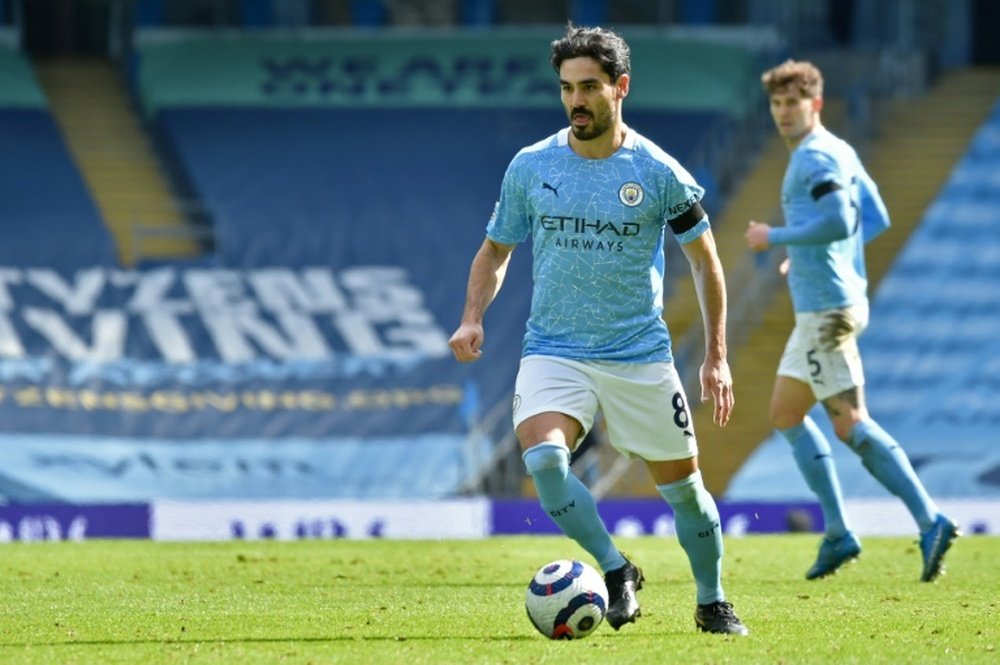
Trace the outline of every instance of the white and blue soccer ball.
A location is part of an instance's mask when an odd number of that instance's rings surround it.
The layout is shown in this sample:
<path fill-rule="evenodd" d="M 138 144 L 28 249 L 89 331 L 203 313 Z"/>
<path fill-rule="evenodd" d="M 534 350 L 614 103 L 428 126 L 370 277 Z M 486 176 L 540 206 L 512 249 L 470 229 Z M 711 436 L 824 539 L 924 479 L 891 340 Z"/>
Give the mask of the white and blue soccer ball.
<path fill-rule="evenodd" d="M 578 560 L 557 560 L 545 565 L 536 572 L 527 589 L 525 604 L 529 618 L 538 631 L 551 639 L 580 639 L 594 632 L 604 619 L 608 603 L 608 592 L 602 576 L 591 566 Z"/>

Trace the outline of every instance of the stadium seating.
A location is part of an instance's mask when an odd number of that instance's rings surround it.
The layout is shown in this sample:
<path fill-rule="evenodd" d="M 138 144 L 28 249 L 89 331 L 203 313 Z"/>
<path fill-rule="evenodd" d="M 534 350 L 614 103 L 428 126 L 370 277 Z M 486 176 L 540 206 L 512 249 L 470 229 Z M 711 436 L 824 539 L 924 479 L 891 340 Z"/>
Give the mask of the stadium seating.
<path fill-rule="evenodd" d="M 81 266 L 115 264 L 116 258 L 114 244 L 64 144 L 53 119 L 45 108 L 0 108 L 0 173 L 0 218 L 5 239 L 0 245 L 0 264 L 23 266 L 56 266 L 70 268 Z"/>
<path fill-rule="evenodd" d="M 480 237 L 507 164 L 518 149 L 555 131 L 563 122 L 561 110 L 322 109 L 214 108 L 168 108 L 159 113 L 160 130 L 191 186 L 216 221 L 216 238 L 222 262 L 229 265 L 307 264 L 311 262 L 345 262 L 362 255 L 366 260 L 394 260 L 402 250 L 440 247 L 442 242 Z M 719 115 L 711 112 L 636 112 L 629 114 L 629 122 L 685 163 Z M 433 237 L 409 232 L 422 220 L 437 231 Z"/>
<path fill-rule="evenodd" d="M 39 85 L 29 60 L 25 55 L 0 40 L 0 146 L 0 223 L 4 239 L 0 246 L 0 265 L 73 268 L 92 265 L 108 265 L 116 262 L 114 244 L 71 156 Z M 0 38 L 10 34 L 4 30 L 0 30 Z"/>
<path fill-rule="evenodd" d="M 872 303 L 872 314 L 878 322 L 862 339 L 862 351 L 866 354 L 871 406 L 915 456 L 924 458 L 922 473 L 932 493 L 981 495 L 1000 493 L 1000 456 L 995 445 L 1000 429 L 1000 354 L 995 345 L 996 330 L 1000 330 L 1000 291 L 996 287 L 1000 274 L 1000 191 L 997 187 L 997 175 L 1000 171 L 1000 103 L 974 139 L 880 287 Z"/>

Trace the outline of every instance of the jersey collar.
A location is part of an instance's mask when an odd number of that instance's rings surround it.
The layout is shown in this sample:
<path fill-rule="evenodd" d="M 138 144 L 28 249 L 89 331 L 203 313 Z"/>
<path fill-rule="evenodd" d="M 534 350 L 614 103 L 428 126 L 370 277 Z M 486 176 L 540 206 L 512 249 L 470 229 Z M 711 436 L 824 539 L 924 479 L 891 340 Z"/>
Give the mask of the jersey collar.
<path fill-rule="evenodd" d="M 626 130 L 626 134 L 620 149 L 634 150 L 637 140 L 637 134 L 630 126 Z M 557 134 L 557 145 L 561 147 L 568 146 L 569 142 L 569 137 L 570 127 L 563 127 Z"/>

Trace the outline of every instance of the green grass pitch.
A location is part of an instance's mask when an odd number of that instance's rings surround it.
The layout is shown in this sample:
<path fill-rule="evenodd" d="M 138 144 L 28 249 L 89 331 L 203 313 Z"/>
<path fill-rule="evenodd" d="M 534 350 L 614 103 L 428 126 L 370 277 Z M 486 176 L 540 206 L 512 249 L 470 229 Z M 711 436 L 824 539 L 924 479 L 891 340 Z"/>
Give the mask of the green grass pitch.
<path fill-rule="evenodd" d="M 526 585 L 537 567 L 555 558 L 588 558 L 572 542 L 560 537 L 499 537 L 474 541 L 337 541 L 190 543 L 137 541 L 13 544 L 0 547 L 0 663 L 496 663 L 822 663 L 1000 663 L 1000 624 L 997 595 L 1000 590 L 1000 538 L 981 536 L 960 538 L 947 557 L 948 573 L 934 584 L 919 583 L 920 555 L 912 539 L 866 537 L 862 558 L 831 578 L 807 583 L 802 576 L 815 554 L 818 536 L 783 535 L 727 538 L 724 579 L 728 596 L 752 633 L 747 639 L 698 634 L 693 626 L 693 585 L 686 561 L 675 539 L 619 539 L 619 543 L 644 570 L 648 581 L 640 594 L 643 616 L 617 633 L 605 624 L 592 636 L 578 641 L 552 642 L 535 633 L 522 607 Z"/>

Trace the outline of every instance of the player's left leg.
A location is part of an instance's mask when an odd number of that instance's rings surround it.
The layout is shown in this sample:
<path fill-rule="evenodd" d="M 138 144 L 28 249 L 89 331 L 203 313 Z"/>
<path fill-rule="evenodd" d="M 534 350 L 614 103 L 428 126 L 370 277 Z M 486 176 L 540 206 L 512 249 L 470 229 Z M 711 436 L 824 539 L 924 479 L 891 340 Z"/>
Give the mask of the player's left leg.
<path fill-rule="evenodd" d="M 659 493 L 672 508 L 678 540 L 688 557 L 695 580 L 698 604 L 707 604 L 725 600 L 721 582 L 721 568 L 723 552 L 723 542 L 718 510 L 714 500 L 705 487 L 695 457 L 686 460 L 662 462 L 647 462 Z"/>
<path fill-rule="evenodd" d="M 715 502 L 704 486 L 697 464 L 697 443 L 683 387 L 675 369 L 671 363 L 623 364 L 613 367 L 603 365 L 596 367 L 595 379 L 599 386 L 599 396 L 611 444 L 624 454 L 644 460 L 660 493 L 673 509 L 678 540 L 688 557 L 696 583 L 697 601 L 696 623 L 702 630 L 745 635 L 747 631 L 732 612 L 732 607 L 726 602 L 721 583 L 721 562 L 723 551 L 719 515 Z"/>
<path fill-rule="evenodd" d="M 940 574 L 944 555 L 959 534 L 957 526 L 941 512 L 926 490 L 913 468 L 907 455 L 899 443 L 870 416 L 865 405 L 863 385 L 823 400 L 838 437 L 848 445 L 861 459 L 863 466 L 891 493 L 901 499 L 917 523 L 921 536 L 921 547 L 924 563 L 921 581 L 932 581 Z"/>
<path fill-rule="evenodd" d="M 724 550 L 719 513 L 714 499 L 704 486 L 701 473 L 697 466 L 697 457 L 684 460 L 647 462 L 658 491 L 673 510 L 678 541 L 687 555 L 696 584 L 697 606 L 695 615 L 696 627 L 707 632 L 745 635 L 749 632 L 732 611 L 732 605 L 726 601 L 721 581 L 722 558 Z"/>
<path fill-rule="evenodd" d="M 858 386 L 823 400 L 824 407 L 829 415 L 837 436 L 849 446 L 861 459 L 863 465 L 888 491 L 902 500 L 923 532 L 931 528 L 939 511 L 914 471 L 908 457 L 896 440 L 870 417 L 864 403 L 863 386 Z"/>

